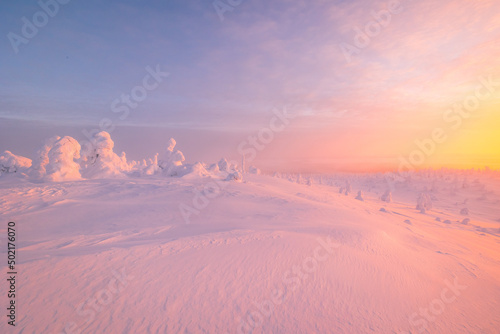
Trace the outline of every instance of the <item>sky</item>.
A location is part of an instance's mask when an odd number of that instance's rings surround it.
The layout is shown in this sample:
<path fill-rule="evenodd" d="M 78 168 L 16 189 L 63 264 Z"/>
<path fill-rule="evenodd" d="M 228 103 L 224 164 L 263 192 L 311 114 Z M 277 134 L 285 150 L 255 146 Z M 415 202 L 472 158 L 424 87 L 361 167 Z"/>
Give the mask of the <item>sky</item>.
<path fill-rule="evenodd" d="M 49 134 L 70 135 L 81 141 L 95 129 L 108 129 L 119 149 L 138 159 L 162 150 L 172 135 L 189 160 L 216 159 L 223 155 L 238 160 L 243 154 L 250 162 L 268 169 L 315 171 L 345 170 L 358 171 L 446 167 L 461 168 L 500 167 L 500 2 L 496 0 L 307 1 L 295 0 L 177 0 L 145 1 L 22 0 L 0 3 L 0 149 L 26 154 L 36 149 Z"/>

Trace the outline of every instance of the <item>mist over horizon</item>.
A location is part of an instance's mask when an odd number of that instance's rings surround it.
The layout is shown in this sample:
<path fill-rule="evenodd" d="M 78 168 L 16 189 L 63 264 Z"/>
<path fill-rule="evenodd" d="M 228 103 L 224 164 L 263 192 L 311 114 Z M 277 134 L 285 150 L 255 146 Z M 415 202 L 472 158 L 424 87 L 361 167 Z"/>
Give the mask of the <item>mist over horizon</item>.
<path fill-rule="evenodd" d="M 275 140 L 277 146 L 267 145 L 260 151 L 248 141 L 249 136 L 256 136 L 256 132 L 226 131 L 215 129 L 189 129 L 146 126 L 122 125 L 114 128 L 110 135 L 115 144 L 114 151 L 119 154 L 125 151 L 127 159 L 134 160 L 150 159 L 164 150 L 170 137 L 176 139 L 179 148 L 185 153 L 187 161 L 191 163 L 197 162 L 212 163 L 223 157 L 241 163 L 243 155 L 248 160 L 247 165 L 254 165 L 266 172 L 319 173 L 357 173 L 401 171 L 444 168 L 455 169 L 500 169 L 495 157 L 488 159 L 481 157 L 474 159 L 469 156 L 455 159 L 448 157 L 439 166 L 425 165 L 421 167 L 412 165 L 406 156 L 372 156 L 352 154 L 349 156 L 333 155 L 326 157 L 308 155 L 315 143 L 294 142 L 296 133 L 288 133 L 278 134 Z M 49 122 L 12 120 L 4 119 L 0 125 L 0 152 L 7 150 L 15 154 L 32 159 L 45 140 L 55 135 L 72 137 L 81 142 L 88 140 L 85 134 L 95 133 L 98 126 L 55 125 Z M 239 154 L 238 145 L 242 145 L 242 152 L 254 151 L 255 155 Z M 286 140 L 294 150 L 283 150 Z"/>

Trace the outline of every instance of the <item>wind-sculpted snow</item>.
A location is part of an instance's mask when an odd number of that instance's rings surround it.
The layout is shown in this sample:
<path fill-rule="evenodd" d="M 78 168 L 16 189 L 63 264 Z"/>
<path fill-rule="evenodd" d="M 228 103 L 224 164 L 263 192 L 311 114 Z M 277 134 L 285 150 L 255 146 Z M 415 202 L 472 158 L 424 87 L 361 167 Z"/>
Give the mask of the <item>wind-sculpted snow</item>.
<path fill-rule="evenodd" d="M 399 333 L 496 333 L 499 327 L 498 304 L 500 297 L 500 216 L 498 212 L 500 180 L 497 174 L 484 172 L 449 172 L 429 176 L 425 173 L 413 174 L 411 182 L 403 181 L 394 185 L 391 202 L 381 200 L 388 186 L 382 174 L 352 175 L 265 175 L 245 174 L 244 182 L 225 182 L 215 196 L 207 197 L 209 204 L 187 225 L 178 209 L 179 204 L 188 203 L 208 185 L 205 176 L 166 177 L 160 173 L 148 176 L 37 183 L 5 177 L 0 184 L 0 220 L 17 222 L 22 228 L 18 243 L 23 280 L 19 286 L 20 317 L 15 330 L 25 333 Z M 422 213 L 414 206 L 421 192 L 434 197 L 432 207 Z M 466 222 L 461 212 L 465 201 L 469 210 Z M 352 189 L 352 193 L 339 192 L 347 183 Z M 471 180 L 466 188 L 460 187 L 465 176 Z M 362 190 L 363 201 L 355 199 Z"/>

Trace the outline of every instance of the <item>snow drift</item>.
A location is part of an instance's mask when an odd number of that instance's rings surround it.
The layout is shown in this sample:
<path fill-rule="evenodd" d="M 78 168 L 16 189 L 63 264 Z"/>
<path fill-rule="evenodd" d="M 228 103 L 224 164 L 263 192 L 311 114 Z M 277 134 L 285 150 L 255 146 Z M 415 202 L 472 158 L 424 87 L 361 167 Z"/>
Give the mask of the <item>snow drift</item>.
<path fill-rule="evenodd" d="M 277 174 L 274 178 L 265 175 L 245 174 L 245 182 L 225 182 L 222 178 L 224 171 L 219 171 L 219 180 L 199 177 L 163 177 L 160 171 L 153 177 L 133 176 L 59 183 L 0 182 L 0 220 L 17 222 L 22 229 L 18 242 L 22 280 L 19 286 L 20 316 L 14 332 L 33 333 L 367 333 L 498 333 L 500 289 L 500 248 L 499 211 L 500 175 L 466 171 L 413 173 L 411 182 L 404 181 L 393 184 L 391 203 L 381 200 L 388 187 L 384 174 L 352 175 L 311 175 Z M 427 193 L 434 203 L 424 214 L 416 209 L 415 202 L 420 193 Z M 192 206 L 191 224 L 187 225 L 178 211 L 181 203 Z M 64 146 L 72 154 L 77 148 L 69 141 L 53 147 L 59 153 Z M 215 166 L 207 169 L 202 163 L 193 165 L 193 171 L 215 173 Z M 337 192 L 347 181 L 354 191 L 347 195 Z M 471 180 L 468 188 L 459 187 L 450 195 L 466 175 Z M 469 216 L 459 215 L 466 198 Z M 5 321 L 1 321 L 0 333 L 10 333 Z M 355 200 L 357 191 L 362 191 L 363 201 Z"/>

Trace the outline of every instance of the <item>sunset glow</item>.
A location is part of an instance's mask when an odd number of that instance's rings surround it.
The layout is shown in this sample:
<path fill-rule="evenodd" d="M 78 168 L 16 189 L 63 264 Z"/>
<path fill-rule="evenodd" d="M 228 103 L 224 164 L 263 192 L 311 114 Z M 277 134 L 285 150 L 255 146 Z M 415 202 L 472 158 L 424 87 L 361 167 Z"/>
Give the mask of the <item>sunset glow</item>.
<path fill-rule="evenodd" d="M 199 1 L 106 4 L 88 2 L 85 9 L 72 3 L 60 8 L 65 17 L 55 17 L 27 44 L 4 41 L 0 82 L 4 88 L 0 116 L 21 125 L 36 121 L 77 127 L 73 136 L 82 138 L 82 128 L 97 127 L 103 117 L 111 120 L 116 127 L 164 128 L 163 132 L 202 129 L 212 132 L 203 142 L 225 137 L 227 144 L 210 149 L 212 153 L 237 157 L 236 144 L 266 126 L 274 108 L 289 108 L 298 115 L 256 158 L 256 162 L 272 167 L 277 161 L 285 169 L 291 169 L 290 160 L 300 158 L 292 147 L 303 147 L 304 159 L 298 169 L 394 169 L 399 165 L 399 156 L 408 157 L 415 148 L 414 142 L 428 137 L 436 127 L 444 128 L 448 138 L 420 167 L 499 167 L 497 130 L 500 93 L 500 3 L 494 0 L 474 1 L 370 1 L 310 3 L 306 1 L 274 2 L 256 0 L 243 2 L 232 11 L 217 11 L 212 3 Z M 112 108 L 127 107 L 125 103 L 113 105 L 113 101 L 139 83 L 147 72 L 144 67 L 157 65 L 170 75 L 124 116 Z M 19 35 L 22 27 L 19 17 L 38 8 L 35 3 L 9 7 L 0 14 L 3 29 Z M 471 103 L 470 117 L 446 111 L 457 104 Z M 204 153 L 196 150 L 200 143 L 194 140 L 184 143 L 191 156 L 202 158 Z M 482 97 L 477 105 L 467 99 L 478 90 Z M 127 153 L 136 158 L 142 158 L 141 149 Z M 30 147 L 21 141 L 18 149 L 25 153 Z M 99 15 L 86 15 L 99 6 Z"/>

